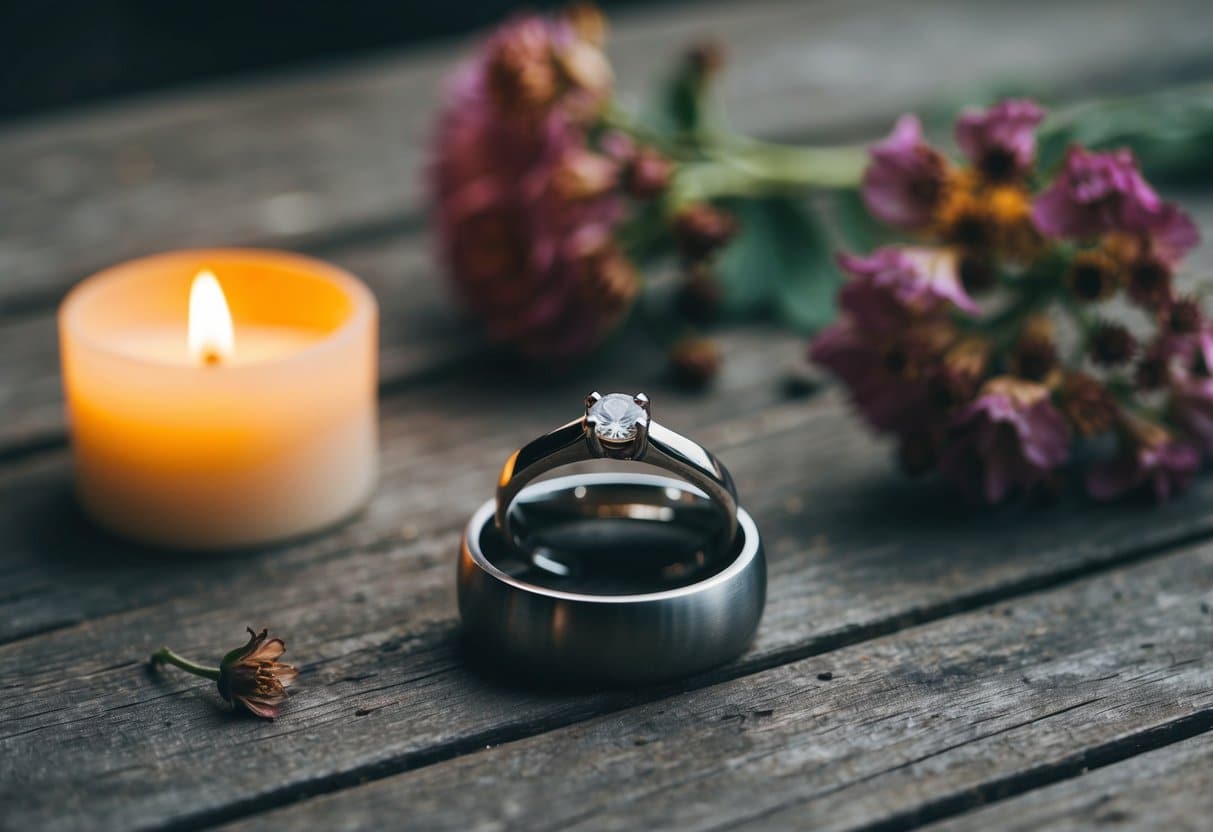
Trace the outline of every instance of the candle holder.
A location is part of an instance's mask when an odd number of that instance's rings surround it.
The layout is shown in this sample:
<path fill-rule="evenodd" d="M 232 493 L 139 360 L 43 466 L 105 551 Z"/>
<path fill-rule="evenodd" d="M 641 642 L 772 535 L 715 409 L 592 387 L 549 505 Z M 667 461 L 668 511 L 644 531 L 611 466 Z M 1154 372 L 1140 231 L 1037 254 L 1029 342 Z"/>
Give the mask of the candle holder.
<path fill-rule="evenodd" d="M 372 493 L 377 475 L 377 303 L 366 285 L 336 266 L 303 256 L 266 250 L 220 249 L 165 253 L 121 264 L 86 279 L 68 294 L 59 311 L 62 371 L 79 499 L 87 513 L 100 525 L 123 536 L 159 546 L 190 549 L 222 549 L 256 545 L 313 532 L 336 523 L 356 512 Z"/>

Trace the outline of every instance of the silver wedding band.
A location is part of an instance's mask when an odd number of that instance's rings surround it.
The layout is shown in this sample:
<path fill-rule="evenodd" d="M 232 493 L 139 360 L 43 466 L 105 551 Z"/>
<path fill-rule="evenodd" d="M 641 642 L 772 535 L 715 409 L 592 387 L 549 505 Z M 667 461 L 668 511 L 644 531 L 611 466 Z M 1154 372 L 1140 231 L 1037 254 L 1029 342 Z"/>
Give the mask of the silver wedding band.
<path fill-rule="evenodd" d="M 750 514 L 734 507 L 730 519 L 720 515 L 717 496 L 695 485 L 670 478 L 631 472 L 566 476 L 532 485 L 515 501 L 512 497 L 504 510 L 517 522 L 502 524 L 500 499 L 488 500 L 472 517 L 463 535 L 458 568 L 458 598 L 463 627 L 473 645 L 512 668 L 619 683 L 647 683 L 695 673 L 734 658 L 748 646 L 758 626 L 765 601 L 766 575 L 763 546 Z M 559 550 L 559 530 L 569 525 L 585 527 L 567 555 L 573 559 L 585 548 L 605 548 L 608 567 L 623 558 L 642 567 L 640 585 L 629 591 L 595 591 L 592 569 L 580 577 Z M 630 524 L 640 529 L 636 540 L 658 541 L 668 532 L 690 541 L 673 561 L 658 544 L 623 546 L 614 541 Z M 522 530 L 522 541 L 503 535 L 498 526 Z"/>

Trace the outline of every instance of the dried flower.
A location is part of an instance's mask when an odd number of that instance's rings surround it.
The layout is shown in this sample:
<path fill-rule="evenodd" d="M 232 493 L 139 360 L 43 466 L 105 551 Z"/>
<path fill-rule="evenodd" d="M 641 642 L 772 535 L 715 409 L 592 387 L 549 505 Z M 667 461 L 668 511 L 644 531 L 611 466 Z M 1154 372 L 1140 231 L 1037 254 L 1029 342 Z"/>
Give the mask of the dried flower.
<path fill-rule="evenodd" d="M 1050 402 L 1047 387 L 1005 376 L 991 379 L 983 388 L 977 400 L 960 412 L 954 420 L 947 447 L 943 450 L 939 463 L 940 470 L 967 494 L 990 503 L 1000 502 L 1013 490 L 1029 490 L 1046 482 L 1054 470 L 1067 460 L 1070 431 L 1063 417 Z"/>
<path fill-rule="evenodd" d="M 1078 299 L 1085 302 L 1092 302 L 1104 300 L 1111 296 L 1119 286 L 1120 269 L 1116 261 L 1105 252 L 1098 250 L 1078 252 L 1068 269 L 1065 278 L 1071 293 Z"/>
<path fill-rule="evenodd" d="M 1026 333 L 1021 335 L 1012 349 L 1009 361 L 1012 373 L 1019 378 L 1031 381 L 1046 383 L 1057 368 L 1058 358 L 1056 347 L 1051 336 Z"/>
<path fill-rule="evenodd" d="M 622 201 L 614 189 L 617 162 L 594 151 L 584 121 L 586 102 L 600 94 L 557 75 L 554 91 L 540 67 L 550 67 L 579 37 L 566 20 L 529 16 L 505 25 L 454 79 L 434 145 L 433 194 L 440 247 L 459 298 L 485 325 L 492 340 L 509 344 L 526 356 L 567 361 L 595 346 L 615 327 L 637 289 L 635 273 L 610 240 L 622 215 Z"/>
<path fill-rule="evenodd" d="M 1158 309 L 1168 303 L 1171 298 L 1172 276 L 1170 266 L 1162 259 L 1152 256 L 1144 256 L 1129 264 L 1127 271 L 1127 295 L 1137 304 L 1148 309 Z"/>
<path fill-rule="evenodd" d="M 1203 317 L 1199 301 L 1192 297 L 1183 297 L 1177 299 L 1159 313 L 1159 325 L 1172 333 L 1178 335 L 1191 335 L 1199 332 L 1203 324 Z"/>
<path fill-rule="evenodd" d="M 151 656 L 152 665 L 171 664 L 192 673 L 215 681 L 222 698 L 233 706 L 240 706 L 257 716 L 272 719 L 277 717 L 288 696 L 285 689 L 298 677 L 298 671 L 292 666 L 278 661 L 285 651 L 285 643 L 279 638 L 270 639 L 265 628 L 259 633 L 248 627 L 250 638 L 246 644 L 227 653 L 216 668 L 199 665 L 182 658 L 165 646 Z"/>
<path fill-rule="evenodd" d="M 1036 149 L 1035 129 L 1044 118 L 1044 110 L 1030 100 L 1006 100 L 985 111 L 965 111 L 957 119 L 955 130 L 957 144 L 985 179 L 992 182 L 1003 182 L 1020 177 L 1029 169 L 1034 161 Z"/>
<path fill-rule="evenodd" d="M 673 163 L 658 151 L 646 147 L 637 151 L 626 168 L 624 179 L 624 186 L 628 194 L 638 199 L 651 199 L 663 193 L 668 186 L 673 173 Z"/>
<path fill-rule="evenodd" d="M 1105 385 L 1093 377 L 1081 372 L 1066 373 L 1060 389 L 1060 404 L 1063 412 L 1080 435 L 1090 437 L 1104 433 L 1114 426 L 1119 413 L 1119 409 L 1114 398 Z"/>
<path fill-rule="evenodd" d="M 898 248 L 888 247 L 879 249 L 866 256 L 840 254 L 837 259 L 841 268 L 854 278 L 840 292 L 839 305 L 864 326 L 881 327 L 903 321 L 909 316 L 927 315 L 944 309 L 955 308 L 975 315 L 980 309 L 966 292 L 958 276 L 956 258 L 947 251 L 927 248 Z"/>
<path fill-rule="evenodd" d="M 1190 445 L 1178 440 L 1160 425 L 1133 417 L 1122 424 L 1122 449 L 1117 458 L 1092 466 L 1088 473 L 1086 483 L 1088 492 L 1095 498 L 1101 500 L 1113 499 L 1141 488 L 1149 489 L 1157 500 L 1162 501 L 1188 485 L 1200 467 L 1200 452 Z"/>
<path fill-rule="evenodd" d="M 887 139 L 871 148 L 872 163 L 865 173 L 862 192 L 867 207 L 874 216 L 888 224 L 908 229 L 924 228 L 932 222 L 936 210 L 946 195 L 949 167 L 945 158 L 924 142 L 920 120 L 913 116 L 901 116 Z"/>
<path fill-rule="evenodd" d="M 706 259 L 727 243 L 738 230 L 737 221 L 729 214 L 707 203 L 697 203 L 683 207 L 674 219 L 674 238 L 686 261 L 694 263 Z"/>
<path fill-rule="evenodd" d="M 1121 324 L 1113 322 L 1102 322 L 1094 328 L 1090 338 L 1089 353 L 1094 363 L 1107 367 L 1116 367 L 1129 362 L 1133 357 L 1137 348 L 1136 340 L 1127 328 Z"/>
<path fill-rule="evenodd" d="M 864 257 L 841 255 L 838 262 L 851 278 L 839 291 L 840 321 L 818 333 L 809 356 L 841 379 L 860 414 L 873 428 L 896 437 L 900 465 L 911 474 L 934 468 L 972 496 L 991 502 L 1058 484 L 1074 436 L 1095 437 L 1120 429 L 1122 453 L 1117 459 L 1089 469 L 1092 493 L 1107 497 L 1149 483 L 1159 497 L 1169 496 L 1192 475 L 1198 445 L 1213 457 L 1213 332 L 1195 298 L 1173 296 L 1172 276 L 1179 260 L 1196 242 L 1195 226 L 1176 205 L 1162 201 L 1141 175 L 1130 152 L 1094 153 L 1072 146 L 1060 173 L 1034 197 L 1035 130 L 1044 112 L 1030 101 L 1006 101 L 984 112 L 964 112 L 956 123 L 957 143 L 972 162 L 952 167 L 923 143 L 919 122 L 908 115 L 899 120 L 892 136 L 875 146 L 865 180 L 865 198 L 876 217 L 919 233 L 914 247 L 883 247 Z M 1142 351 L 1128 327 L 1115 320 L 1092 321 L 1076 304 L 1109 300 L 1120 293 L 1145 310 L 1156 327 L 1135 367 L 1130 363 Z M 1081 334 L 1080 352 L 1063 351 L 1052 321 L 1062 319 Z M 970 295 L 997 287 L 984 314 Z M 1154 413 L 1160 424 L 1140 423 L 1137 413 Z M 1098 369 L 1081 371 L 1086 358 Z M 1132 384 L 1121 369 L 1132 366 Z"/>
<path fill-rule="evenodd" d="M 695 389 L 704 387 L 712 381 L 720 371 L 722 360 L 719 350 L 713 341 L 703 338 L 686 338 L 675 344 L 669 355 L 670 365 L 675 381 L 685 387 Z"/>

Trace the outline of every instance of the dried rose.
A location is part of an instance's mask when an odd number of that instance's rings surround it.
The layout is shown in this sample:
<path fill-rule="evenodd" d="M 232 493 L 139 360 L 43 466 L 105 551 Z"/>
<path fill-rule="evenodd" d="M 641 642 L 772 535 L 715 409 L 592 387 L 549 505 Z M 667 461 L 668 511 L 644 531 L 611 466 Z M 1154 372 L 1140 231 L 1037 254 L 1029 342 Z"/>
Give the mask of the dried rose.
<path fill-rule="evenodd" d="M 240 706 L 257 716 L 272 719 L 277 717 L 287 697 L 285 688 L 297 678 L 299 672 L 292 666 L 278 661 L 285 651 L 285 643 L 279 638 L 269 638 L 265 628 L 259 633 L 248 627 L 250 638 L 245 645 L 230 651 L 222 659 L 218 668 L 203 666 L 182 658 L 165 646 L 151 656 L 152 665 L 171 664 L 193 674 L 215 681 L 222 698 L 233 706 Z"/>

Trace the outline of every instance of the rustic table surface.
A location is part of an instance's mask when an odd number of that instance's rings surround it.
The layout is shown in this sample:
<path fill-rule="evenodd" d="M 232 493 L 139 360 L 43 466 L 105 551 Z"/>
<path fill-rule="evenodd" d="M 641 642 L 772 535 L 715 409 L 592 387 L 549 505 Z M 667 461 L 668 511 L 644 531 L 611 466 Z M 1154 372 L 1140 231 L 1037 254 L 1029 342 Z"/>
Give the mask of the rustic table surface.
<path fill-rule="evenodd" d="M 1098 506 L 1076 498 L 1057 506 L 973 511 L 942 487 L 902 481 L 885 446 L 859 428 L 836 391 L 796 392 L 783 382 L 802 365 L 803 343 L 768 332 L 740 329 L 722 336 L 729 362 L 712 393 L 692 396 L 666 387 L 659 359 L 614 354 L 560 378 L 503 377 L 502 367 L 453 312 L 431 255 L 419 182 L 441 79 L 467 47 L 463 42 L 306 75 L 197 90 L 11 126 L 0 131 L 0 819 L 3 829 L 238 828 L 920 828 L 1211 828 L 1213 796 L 1213 477 L 1169 505 Z M 382 483 L 364 515 L 337 531 L 285 547 L 227 557 L 187 558 L 142 550 L 98 535 L 74 508 L 58 381 L 54 309 L 67 288 L 94 269 L 132 256 L 186 244 L 263 244 L 310 252 L 348 267 L 374 287 L 382 307 Z M 754 646 L 735 663 L 677 684 L 639 690 L 539 691 L 511 688 L 472 671 L 458 653 L 453 564 L 461 524 L 490 491 L 503 458 L 521 442 L 570 415 L 589 388 L 650 391 L 663 419 L 720 452 L 768 542 L 770 603 Z M 1046 89 L 1055 99 L 1152 88 L 1213 75 L 1213 6 L 1205 1 L 975 4 L 967 0 L 762 2 L 621 14 L 612 46 L 624 95 L 636 95 L 679 43 L 710 32 L 728 40 L 733 58 L 723 92 L 735 123 L 756 134 L 786 138 L 869 138 L 884 131 L 896 113 L 987 81 L 1010 80 Z M 203 657 L 239 642 L 245 624 L 271 624 L 303 672 L 284 716 L 271 723 L 229 713 L 208 683 L 181 674 L 149 672 L 144 660 L 161 642 Z M 1213 191 L 1179 194 L 1213 237 Z M 1208 247 L 1195 266 L 1213 268 Z"/>

